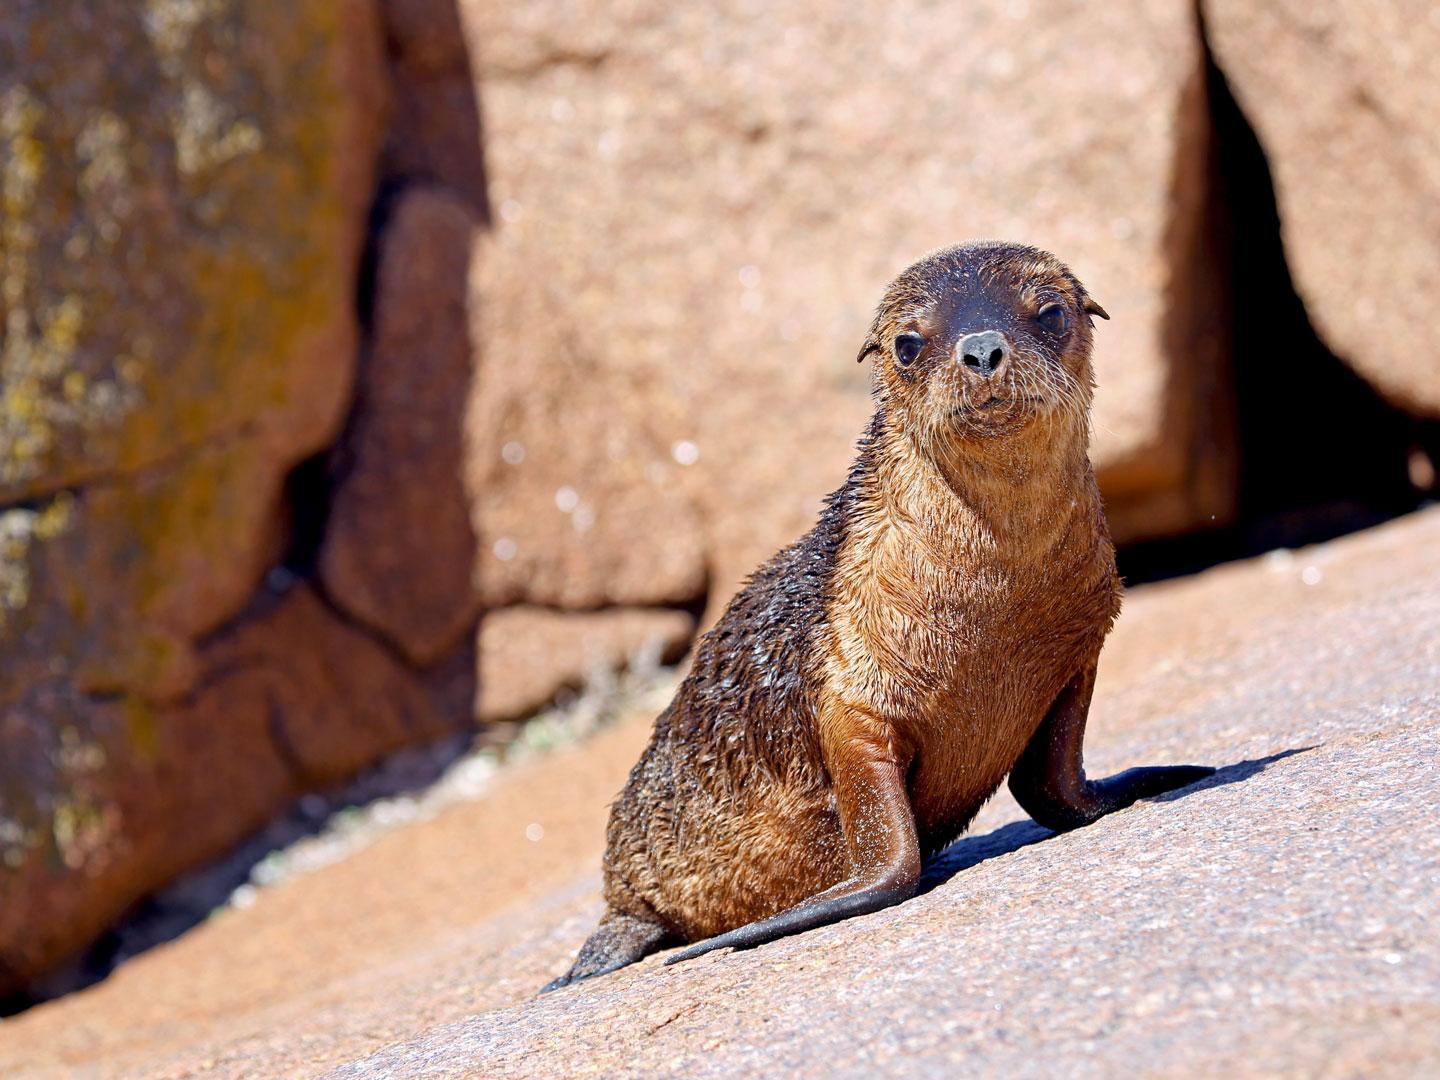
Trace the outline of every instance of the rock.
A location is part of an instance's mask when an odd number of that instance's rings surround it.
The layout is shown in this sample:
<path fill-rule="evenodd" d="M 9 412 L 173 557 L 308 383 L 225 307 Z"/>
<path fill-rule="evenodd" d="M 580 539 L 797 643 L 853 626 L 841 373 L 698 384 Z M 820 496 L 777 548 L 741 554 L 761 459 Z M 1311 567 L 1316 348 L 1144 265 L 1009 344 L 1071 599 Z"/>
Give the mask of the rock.
<path fill-rule="evenodd" d="M 393 52 L 404 64 L 418 71 L 433 72 L 466 71 L 469 63 L 469 49 L 460 24 L 455 0 L 381 0 L 381 9 L 388 42 Z"/>
<path fill-rule="evenodd" d="M 449 693 L 450 670 L 441 668 L 429 685 L 417 678 L 388 650 L 326 609 L 307 586 L 298 586 L 285 593 L 274 610 L 243 622 L 230 634 L 209 646 L 202 658 L 207 676 L 196 711 L 204 715 L 208 703 L 216 714 L 263 706 L 270 715 L 271 738 L 297 784 L 303 788 L 338 781 L 385 753 L 411 742 L 437 737 L 452 730 L 444 718 L 455 711 L 436 708 L 425 692 Z"/>
<path fill-rule="evenodd" d="M 1079 1076 L 1111 1076 L 1143 1061 L 1152 1073 L 1428 1076 L 1440 1069 L 1440 896 L 1432 881 L 1440 847 L 1432 822 L 1440 785 L 1436 671 L 1440 669 L 1440 585 L 1432 571 L 1440 508 L 1319 548 L 1288 552 L 1131 592 L 1103 661 L 1086 758 L 1096 776 L 1143 762 L 1200 761 L 1222 766 L 1214 779 L 1059 837 L 1031 824 L 1003 793 L 927 874 L 928 892 L 898 907 L 742 953 L 720 953 L 669 969 L 662 958 L 537 999 L 535 989 L 567 964 L 596 919 L 605 807 L 643 744 L 652 717 L 634 714 L 582 746 L 502 772 L 485 798 L 397 831 L 346 861 L 263 892 L 253 908 L 228 911 L 173 944 L 140 957 L 93 990 L 0 1023 L 0 1073 L 23 1076 L 96 1068 L 110 1075 L 436 1075 L 1048 1075 L 1057 1061 Z"/>
<path fill-rule="evenodd" d="M 0 972 L 13 982 L 37 975 L 93 938 L 132 903 L 180 871 L 216 856 L 257 828 L 302 791 L 343 778 L 384 753 L 453 731 L 454 717 L 469 717 L 455 702 L 472 694 L 471 657 L 418 678 L 381 646 L 329 613 L 307 587 L 257 600 L 246 618 L 212 638 L 198 655 L 194 690 L 173 703 L 156 705 L 137 695 L 87 698 L 62 679 L 35 682 L 8 705 L 1 735 L 8 749 L 3 765 L 6 796 L 0 836 Z"/>
<path fill-rule="evenodd" d="M 240 433 L 265 445 L 279 468 L 327 443 L 346 402 L 352 367 L 351 289 L 380 127 L 378 36 L 367 3 L 306 3 L 270 8 L 163 1 L 100 16 L 31 1 L 10 12 L 0 54 L 0 147 L 6 175 L 3 396 L 0 400 L 0 500 L 10 502 L 150 466 L 215 438 Z"/>
<path fill-rule="evenodd" d="M 1202 10 L 1215 58 L 1258 137 L 1273 174 L 1285 251 L 1295 285 L 1322 340 L 1395 405 L 1422 416 L 1440 417 L 1440 373 L 1428 328 L 1431 298 L 1440 290 L 1436 237 L 1440 235 L 1440 151 L 1433 134 L 1440 111 L 1440 75 L 1434 61 L 1440 50 L 1440 29 L 1431 4 L 1418 0 L 1397 3 L 1286 2 L 1253 6 L 1237 0 L 1206 0 Z"/>
<path fill-rule="evenodd" d="M 394 117 L 382 157 L 382 173 L 390 184 L 419 181 L 442 185 L 469 201 L 478 214 L 488 219 L 489 209 L 477 89 L 469 60 L 471 47 L 465 38 L 454 0 L 382 0 L 394 101 Z"/>
<path fill-rule="evenodd" d="M 535 711 L 552 700 L 559 688 L 579 689 L 588 678 L 638 656 L 647 658 L 649 663 L 677 660 L 686 647 L 694 630 L 694 618 L 684 611 L 659 609 L 622 609 L 593 612 L 564 612 L 539 608 L 515 607 L 488 613 L 481 623 L 477 645 L 480 666 L 477 718 L 482 721 L 513 720 Z"/>
<path fill-rule="evenodd" d="M 550 353 L 557 370 L 537 373 L 523 354 L 510 357 L 505 339 L 488 336 L 478 390 L 469 415 L 468 487 L 474 494 L 473 521 L 480 543 L 475 578 L 486 608 L 525 603 L 579 609 L 629 605 L 687 604 L 706 592 L 706 538 L 699 516 L 681 484 L 680 469 L 650 430 L 651 401 L 627 392 L 600 368 L 566 364 L 566 357 Z M 481 308 L 493 302 L 481 295 Z M 520 316 L 513 308 L 504 318 Z"/>
<path fill-rule="evenodd" d="M 374 10 L 363 0 L 265 5 L 163 1 L 95 10 L 24 0 L 7 8 L 0 44 L 0 722 L 8 734 L 0 761 L 0 830 L 7 835 L 0 891 L 0 993 L 81 945 L 150 887 L 257 825 L 295 791 L 271 745 L 263 708 L 233 712 L 213 700 L 199 730 L 179 723 L 216 677 L 205 659 L 216 635 L 223 639 L 285 547 L 284 482 L 292 467 L 332 439 L 349 399 L 356 338 L 353 292 L 383 118 L 383 72 Z"/>
<path fill-rule="evenodd" d="M 357 393 L 360 404 L 345 440 L 346 465 L 333 488 L 320 559 L 320 576 L 331 598 L 351 615 L 396 643 L 411 661 L 422 666 L 437 661 L 473 628 L 479 605 L 471 581 L 476 552 L 463 485 L 463 411 L 472 371 L 466 279 L 476 231 L 474 215 L 460 199 L 438 190 L 415 187 L 402 195 L 380 241 L 372 338 L 361 366 Z"/>
<path fill-rule="evenodd" d="M 1205 246 L 1208 145 L 1202 54 L 1188 6 L 1159 0 L 1058 16 L 994 2 L 957 11 L 921 4 L 851 6 L 842 14 L 792 0 L 751 21 L 647 1 L 602 16 L 473 0 L 462 7 L 485 100 L 487 163 L 495 230 L 477 264 L 479 335 L 485 358 L 474 411 L 482 592 L 492 601 L 577 605 L 672 602 L 697 589 L 708 566 L 712 602 L 724 603 L 745 573 L 812 524 L 820 496 L 839 485 L 869 412 L 868 372 L 852 360 L 885 281 L 927 249 L 991 234 L 1034 242 L 1065 257 L 1115 317 L 1099 327 L 1095 457 L 1121 540 L 1170 534 L 1234 509 L 1224 404 L 1212 391 L 1219 369 L 1217 266 Z M 596 516 L 591 531 L 578 537 L 548 503 L 569 490 Z M 500 451 L 509 444 L 526 457 L 508 473 Z M 501 540 L 512 561 L 499 566 L 491 549 Z"/>

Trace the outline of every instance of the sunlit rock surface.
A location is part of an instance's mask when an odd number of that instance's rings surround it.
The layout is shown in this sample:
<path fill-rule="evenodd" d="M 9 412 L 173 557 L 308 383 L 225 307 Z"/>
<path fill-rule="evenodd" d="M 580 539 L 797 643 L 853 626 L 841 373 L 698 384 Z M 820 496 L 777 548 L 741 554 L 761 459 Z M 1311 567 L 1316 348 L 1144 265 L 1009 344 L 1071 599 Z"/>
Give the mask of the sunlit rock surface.
<path fill-rule="evenodd" d="M 535 989 L 566 966 L 599 912 L 598 872 L 605 808 L 647 735 L 648 709 L 583 744 L 501 774 L 485 797 L 388 835 L 347 861 L 291 881 L 120 970 L 107 984 L 0 1024 L 0 1071 L 25 1077 L 69 1067 L 100 1076 L 318 1074 L 346 1076 L 759 1075 L 1110 1075 L 1136 1069 L 1157 1074 L 1418 1076 L 1440 1069 L 1440 841 L 1431 825 L 1440 787 L 1440 582 L 1432 572 L 1440 509 L 1322 547 L 1275 555 L 1132 593 L 1105 655 L 1088 744 L 1090 771 L 1100 775 L 1139 763 L 1192 760 L 1220 766 L 1214 779 L 1058 838 L 1033 825 L 1002 795 L 926 875 L 931 890 L 899 907 L 739 954 L 717 954 L 671 969 L 660 958 L 536 1000 Z"/>

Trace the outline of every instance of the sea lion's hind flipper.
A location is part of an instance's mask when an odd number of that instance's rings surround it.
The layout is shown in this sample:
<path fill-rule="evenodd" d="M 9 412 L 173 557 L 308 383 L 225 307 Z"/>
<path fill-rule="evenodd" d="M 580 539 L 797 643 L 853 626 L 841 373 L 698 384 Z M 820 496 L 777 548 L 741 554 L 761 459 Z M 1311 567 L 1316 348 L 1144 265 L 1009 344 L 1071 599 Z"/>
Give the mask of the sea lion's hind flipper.
<path fill-rule="evenodd" d="M 833 747 L 826 752 L 826 765 L 830 774 L 851 876 L 790 909 L 692 945 L 666 960 L 668 966 L 719 948 L 749 948 L 849 918 L 878 911 L 909 899 L 917 892 L 921 863 L 919 843 L 906 781 L 910 757 L 898 755 L 890 730 L 863 713 L 836 709 L 831 729 Z"/>
<path fill-rule="evenodd" d="M 581 948 L 570 971 L 541 988 L 542 994 L 579 981 L 607 973 L 629 965 L 675 942 L 673 935 L 658 923 L 612 909 L 606 912 L 596 929 Z"/>

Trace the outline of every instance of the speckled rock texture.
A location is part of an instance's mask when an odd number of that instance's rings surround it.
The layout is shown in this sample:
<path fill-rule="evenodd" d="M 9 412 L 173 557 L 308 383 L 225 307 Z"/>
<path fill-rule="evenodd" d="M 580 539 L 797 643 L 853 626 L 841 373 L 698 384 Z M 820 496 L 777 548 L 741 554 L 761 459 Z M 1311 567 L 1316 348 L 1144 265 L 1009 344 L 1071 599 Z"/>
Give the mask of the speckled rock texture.
<path fill-rule="evenodd" d="M 1432 826 L 1440 785 L 1440 581 L 1433 572 L 1440 508 L 1326 546 L 1272 556 L 1132 592 L 1104 657 L 1087 748 L 1096 775 L 1147 762 L 1200 761 L 1220 766 L 1215 778 L 1059 837 L 1031 824 L 1005 795 L 988 804 L 970 832 L 927 870 L 925 893 L 899 907 L 740 954 L 722 953 L 668 969 L 662 958 L 537 999 L 534 990 L 566 965 L 600 910 L 598 867 L 605 807 L 644 740 L 650 717 L 634 716 L 582 746 L 504 773 L 487 799 L 391 834 L 348 861 L 292 881 L 123 968 L 106 984 L 0 1024 L 0 1071 L 7 1075 L 150 1076 L 746 1076 L 1430 1076 L 1440 1069 L 1440 839 Z"/>
<path fill-rule="evenodd" d="M 256 812 L 239 792 L 230 824 L 214 788 L 212 820 L 187 832 L 172 815 L 186 800 L 160 778 L 200 765 L 206 753 L 275 759 L 270 737 L 224 715 L 198 731 L 183 724 L 215 665 L 207 647 L 249 604 L 287 542 L 282 494 L 289 469 L 333 440 L 349 401 L 356 339 L 353 292 L 383 121 L 380 35 L 373 8 L 363 0 L 252 6 L 227 0 L 161 0 L 109 7 L 17 0 L 0 17 L 0 746 L 0 990 L 58 960 L 156 882 L 157 863 L 172 872 L 254 823 Z M 262 762 L 246 782 L 260 789 L 271 781 Z M 191 744 L 177 758 L 171 736 Z"/>
<path fill-rule="evenodd" d="M 713 603 L 724 603 L 745 573 L 812 524 L 819 497 L 838 486 L 869 412 L 868 371 L 853 360 L 885 282 L 922 253 L 962 239 L 989 236 L 1033 242 L 1065 258 L 1115 318 L 1099 327 L 1095 454 L 1117 535 L 1124 539 L 1182 531 L 1232 509 L 1217 335 L 1224 323 L 1213 288 L 1219 267 L 1205 246 L 1208 137 L 1201 47 L 1190 4 L 1155 0 L 1054 13 L 1015 3 L 820 6 L 800 0 L 709 9 L 645 0 L 616 9 L 533 6 L 469 0 L 461 6 L 483 102 L 493 224 L 475 268 L 484 370 L 472 404 L 481 586 L 486 596 L 543 604 L 660 603 L 698 592 L 708 569 Z"/>
<path fill-rule="evenodd" d="M 1420 415 L 1440 418 L 1440 365 L 1428 326 L 1433 298 L 1440 290 L 1440 144 L 1433 133 L 1440 110 L 1440 14 L 1428 0 L 1249 3 L 1244 0 L 1204 0 L 1204 19 L 1215 56 L 1260 140 L 1272 170 L 1289 266 L 1309 316 L 1325 343 L 1393 403 Z"/>

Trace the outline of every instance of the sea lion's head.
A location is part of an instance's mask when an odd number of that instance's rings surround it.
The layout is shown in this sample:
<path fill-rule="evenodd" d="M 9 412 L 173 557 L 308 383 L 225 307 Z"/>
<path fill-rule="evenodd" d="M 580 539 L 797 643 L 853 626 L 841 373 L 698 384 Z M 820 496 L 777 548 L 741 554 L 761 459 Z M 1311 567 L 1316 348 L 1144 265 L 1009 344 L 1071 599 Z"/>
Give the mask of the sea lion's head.
<path fill-rule="evenodd" d="M 1019 244 L 975 241 L 934 252 L 902 272 L 888 287 L 857 359 L 875 358 L 875 389 L 882 408 L 931 453 L 944 453 L 965 442 L 1002 440 L 1048 423 L 1047 431 L 1060 424 L 1086 431 L 1093 384 L 1091 360 L 1092 316 L 1109 317 L 1064 264 L 1047 252 Z"/>

